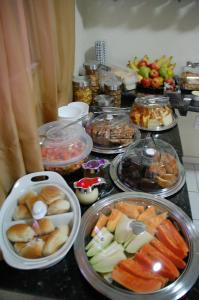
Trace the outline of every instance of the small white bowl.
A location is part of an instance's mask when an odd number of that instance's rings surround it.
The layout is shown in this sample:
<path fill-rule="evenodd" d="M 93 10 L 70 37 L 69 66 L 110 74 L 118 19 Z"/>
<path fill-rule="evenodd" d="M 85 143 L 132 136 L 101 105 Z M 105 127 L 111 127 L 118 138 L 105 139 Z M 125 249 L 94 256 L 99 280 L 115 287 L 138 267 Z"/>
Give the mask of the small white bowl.
<path fill-rule="evenodd" d="M 82 115 L 81 116 L 81 111 L 80 109 L 76 107 L 72 107 L 67 105 L 68 106 L 63 106 L 58 108 L 58 116 L 59 120 L 63 120 L 68 121 L 70 122 L 75 121 L 81 117 Z"/>
<path fill-rule="evenodd" d="M 77 108 L 81 110 L 81 116 L 87 115 L 89 111 L 89 106 L 88 104 L 83 102 L 78 102 L 78 101 L 76 102 L 72 102 L 68 104 L 68 107 Z"/>

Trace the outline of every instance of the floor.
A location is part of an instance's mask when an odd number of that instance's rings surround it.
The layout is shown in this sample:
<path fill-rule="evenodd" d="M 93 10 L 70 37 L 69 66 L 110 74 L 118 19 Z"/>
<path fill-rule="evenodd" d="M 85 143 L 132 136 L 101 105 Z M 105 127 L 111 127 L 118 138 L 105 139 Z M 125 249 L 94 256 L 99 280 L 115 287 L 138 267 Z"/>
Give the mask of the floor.
<path fill-rule="evenodd" d="M 186 181 L 189 194 L 189 196 L 191 208 L 192 213 L 193 221 L 198 231 L 198 235 L 199 233 L 199 164 L 196 164 L 184 162 L 184 166 L 186 171 Z"/>

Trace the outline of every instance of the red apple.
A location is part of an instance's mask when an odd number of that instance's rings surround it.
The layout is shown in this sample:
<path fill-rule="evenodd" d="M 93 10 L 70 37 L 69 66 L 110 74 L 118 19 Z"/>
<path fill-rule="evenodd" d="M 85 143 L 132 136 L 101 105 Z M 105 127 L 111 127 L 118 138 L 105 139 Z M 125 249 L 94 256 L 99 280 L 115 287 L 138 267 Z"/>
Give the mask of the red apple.
<path fill-rule="evenodd" d="M 137 67 L 138 65 L 138 68 L 145 66 L 149 65 L 148 64 L 146 60 L 143 59 L 139 61 Z"/>
<path fill-rule="evenodd" d="M 151 80 L 153 79 L 149 78 L 143 78 L 140 83 L 141 83 L 142 86 L 146 88 L 150 87 L 151 85 Z"/>
<path fill-rule="evenodd" d="M 160 88 L 161 84 L 161 82 L 157 76 L 155 79 L 154 77 L 151 81 L 151 86 L 154 88 Z"/>
<path fill-rule="evenodd" d="M 159 71 L 160 67 L 157 63 L 154 62 L 152 63 L 148 66 L 152 69 Z"/>
<path fill-rule="evenodd" d="M 159 72 L 157 70 L 153 69 L 152 69 L 149 74 L 150 74 L 150 77 L 153 78 L 159 77 Z"/>
<path fill-rule="evenodd" d="M 175 80 L 172 78 L 168 78 L 170 79 L 166 79 L 165 82 L 170 85 L 174 86 L 175 84 Z"/>

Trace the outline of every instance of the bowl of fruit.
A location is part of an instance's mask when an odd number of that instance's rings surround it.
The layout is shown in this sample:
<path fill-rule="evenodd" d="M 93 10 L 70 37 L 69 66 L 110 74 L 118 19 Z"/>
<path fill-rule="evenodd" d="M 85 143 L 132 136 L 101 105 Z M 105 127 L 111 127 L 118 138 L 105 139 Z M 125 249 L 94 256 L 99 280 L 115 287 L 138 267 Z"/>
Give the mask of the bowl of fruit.
<path fill-rule="evenodd" d="M 164 86 L 165 86 L 171 90 L 174 90 L 175 88 L 174 71 L 176 64 L 171 62 L 173 58 L 172 56 L 168 57 L 166 55 L 162 55 L 159 59 L 152 61 L 149 58 L 146 54 L 143 58 L 139 59 L 138 57 L 134 57 L 134 59 L 130 60 L 127 65 L 130 69 L 132 69 L 138 74 L 139 80 L 138 84 L 137 89 L 141 91 L 145 91 L 150 92 L 151 90 L 154 94 L 154 91 L 160 92 L 163 91 Z"/>
<path fill-rule="evenodd" d="M 199 262 L 197 236 L 196 230 L 190 218 L 181 209 L 171 202 L 160 197 L 146 193 L 132 192 L 125 192 L 110 196 L 92 205 L 83 215 L 79 232 L 74 245 L 75 257 L 81 272 L 86 279 L 94 288 L 107 297 L 114 300 L 133 299 L 178 299 L 184 295 L 193 285 L 197 279 L 199 272 L 197 266 Z"/>
<path fill-rule="evenodd" d="M 39 136 L 40 140 L 41 151 L 43 162 L 44 167 L 46 171 L 53 171 L 57 172 L 62 175 L 67 175 L 76 171 L 80 169 L 82 164 L 92 150 L 93 144 L 91 137 L 87 134 L 84 128 L 79 124 L 74 124 L 69 126 L 67 122 L 61 120 L 53 122 L 47 123 L 40 127 L 38 131 Z"/>

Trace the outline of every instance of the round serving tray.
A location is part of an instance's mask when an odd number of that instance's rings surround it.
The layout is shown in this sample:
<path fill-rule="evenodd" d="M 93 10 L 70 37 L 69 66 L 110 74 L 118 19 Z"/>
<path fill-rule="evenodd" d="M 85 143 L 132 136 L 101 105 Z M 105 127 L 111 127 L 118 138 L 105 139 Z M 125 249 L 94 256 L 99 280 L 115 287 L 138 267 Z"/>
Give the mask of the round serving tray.
<path fill-rule="evenodd" d="M 120 162 L 121 162 L 122 157 L 121 153 L 120 155 L 116 156 L 111 163 L 109 171 L 110 173 L 111 178 L 113 181 L 122 191 L 127 192 L 129 191 L 142 192 L 141 190 L 134 190 L 128 186 L 123 183 L 120 179 L 118 175 L 118 167 Z M 151 192 L 150 190 L 150 194 L 151 194 L 164 197 L 168 197 L 175 194 L 182 188 L 185 183 L 185 172 L 184 168 L 180 162 L 179 168 L 180 168 L 179 172 L 180 174 L 179 179 L 175 185 L 170 188 L 166 188 L 159 190 L 155 191 L 157 192 Z"/>
<path fill-rule="evenodd" d="M 159 300 L 178 299 L 185 295 L 197 280 L 199 272 L 198 273 L 199 254 L 198 256 L 199 245 L 197 239 L 197 233 L 194 225 L 190 218 L 186 215 L 184 211 L 173 203 L 161 197 L 146 193 L 136 192 L 124 192 L 122 193 L 114 194 L 99 201 L 94 204 L 86 211 L 82 217 L 80 229 L 74 245 L 74 252 L 77 263 L 82 274 L 91 285 L 95 289 L 110 299 L 119 300 Z M 97 215 L 98 217 L 101 212 L 106 214 L 107 210 L 118 201 L 129 201 L 132 203 L 140 205 L 140 200 L 142 205 L 155 205 L 164 211 L 165 209 L 175 222 L 180 225 L 182 232 L 183 232 L 189 246 L 190 252 L 187 262 L 187 266 L 178 279 L 160 290 L 149 293 L 138 293 L 126 290 L 111 283 L 108 283 L 98 274 L 94 270 L 91 266 L 85 252 L 85 243 L 93 227 L 96 223 Z"/>
<path fill-rule="evenodd" d="M 173 119 L 173 122 L 167 126 L 159 126 L 155 128 L 145 128 L 140 126 L 133 123 L 135 127 L 141 130 L 146 131 L 159 132 L 163 131 L 168 130 L 176 126 L 177 124 L 177 119 L 175 116 Z"/>
<path fill-rule="evenodd" d="M 94 144 L 92 150 L 93 152 L 105 154 L 117 154 L 125 152 L 127 147 L 134 144 L 141 139 L 141 134 L 139 130 L 135 125 L 134 127 L 135 131 L 135 135 L 133 141 L 132 139 L 132 143 L 125 145 L 123 145 L 115 147 L 104 147 L 97 145 Z"/>

